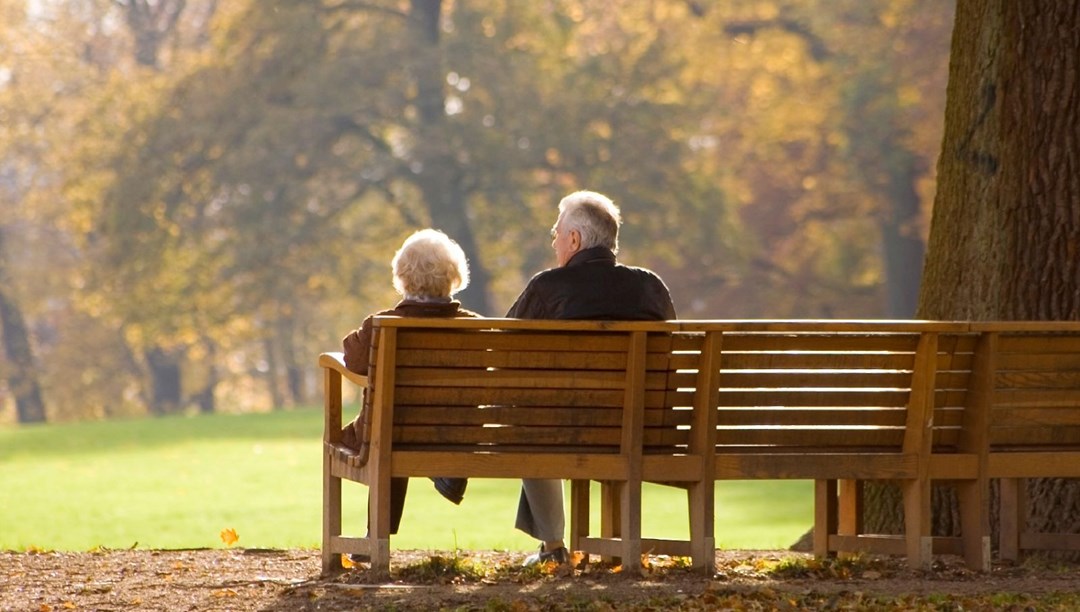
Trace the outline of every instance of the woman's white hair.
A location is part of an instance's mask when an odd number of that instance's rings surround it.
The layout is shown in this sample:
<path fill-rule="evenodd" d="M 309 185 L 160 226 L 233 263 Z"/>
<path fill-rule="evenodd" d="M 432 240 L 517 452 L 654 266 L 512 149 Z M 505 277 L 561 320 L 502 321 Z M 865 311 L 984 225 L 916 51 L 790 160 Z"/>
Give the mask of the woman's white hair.
<path fill-rule="evenodd" d="M 465 254 L 461 247 L 444 233 L 434 229 L 422 229 L 409 236 L 395 254 L 392 261 L 393 277 L 393 286 L 403 296 L 409 298 L 446 298 L 465 288 L 469 281 L 469 269 Z"/>
<path fill-rule="evenodd" d="M 607 196 L 593 191 L 577 191 L 563 198 L 559 204 L 559 209 L 564 231 L 577 230 L 581 237 L 582 249 L 603 246 L 618 254 L 618 232 L 621 221 L 620 209 Z"/>

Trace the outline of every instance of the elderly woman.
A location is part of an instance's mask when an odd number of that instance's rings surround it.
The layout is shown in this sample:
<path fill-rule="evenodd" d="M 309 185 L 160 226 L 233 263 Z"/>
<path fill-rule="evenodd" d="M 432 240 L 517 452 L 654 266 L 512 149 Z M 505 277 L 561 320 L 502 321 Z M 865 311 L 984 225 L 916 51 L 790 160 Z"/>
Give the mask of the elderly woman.
<path fill-rule="evenodd" d="M 393 286 L 403 298 L 394 308 L 370 315 L 363 322 L 360 328 L 350 333 L 343 339 L 344 359 L 347 369 L 367 376 L 372 335 L 372 317 L 379 315 L 442 318 L 481 316 L 464 308 L 451 297 L 468 285 L 469 272 L 465 254 L 459 245 L 442 232 L 434 229 L 425 229 L 416 232 L 407 238 L 392 260 Z M 343 444 L 354 449 L 366 459 L 370 413 L 369 404 L 370 400 L 365 393 L 364 406 L 359 416 L 343 428 Z M 408 483 L 408 478 L 393 478 L 391 485 L 391 534 L 396 534 L 401 520 Z M 457 505 L 461 502 L 468 481 L 462 478 L 434 478 L 435 488 L 445 497 Z"/>

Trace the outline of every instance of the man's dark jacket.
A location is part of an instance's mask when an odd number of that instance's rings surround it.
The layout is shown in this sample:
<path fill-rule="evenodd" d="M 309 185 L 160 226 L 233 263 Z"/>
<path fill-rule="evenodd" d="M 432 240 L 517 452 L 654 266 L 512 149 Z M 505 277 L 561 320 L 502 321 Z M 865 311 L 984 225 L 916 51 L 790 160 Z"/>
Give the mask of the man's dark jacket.
<path fill-rule="evenodd" d="M 534 276 L 506 315 L 511 318 L 536 319 L 617 320 L 668 320 L 677 318 L 668 288 L 657 275 L 646 269 L 619 265 L 613 252 L 605 247 L 594 247 L 577 252 L 564 266 L 543 271 Z M 523 488 L 519 500 L 517 527 L 537 538 L 536 520 Z"/>
<path fill-rule="evenodd" d="M 621 320 L 668 320 L 677 318 L 667 286 L 656 274 L 646 269 L 627 266 L 618 263 L 614 254 L 606 247 L 594 247 L 577 252 L 564 266 L 543 271 L 534 276 L 508 312 L 506 317 L 530 319 Z"/>

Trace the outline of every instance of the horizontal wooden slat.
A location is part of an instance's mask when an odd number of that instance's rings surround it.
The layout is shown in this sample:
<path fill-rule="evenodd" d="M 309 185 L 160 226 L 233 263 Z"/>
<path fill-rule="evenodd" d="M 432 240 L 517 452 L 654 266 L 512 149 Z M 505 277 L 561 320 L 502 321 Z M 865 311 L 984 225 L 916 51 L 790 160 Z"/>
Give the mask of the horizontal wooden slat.
<path fill-rule="evenodd" d="M 1005 353 L 996 355 L 997 367 L 1001 370 L 1029 370 L 1064 369 L 1075 370 L 1080 368 L 1080 353 L 1055 353 L 1039 354 L 1017 353 Z"/>
<path fill-rule="evenodd" d="M 419 445 L 426 444 L 449 445 L 509 445 L 575 446 L 618 447 L 621 441 L 621 430 L 617 427 L 586 427 L 504 426 L 487 427 L 477 426 L 443 426 L 439 427 L 394 425 L 394 445 Z"/>
<path fill-rule="evenodd" d="M 642 458 L 642 480 L 653 482 L 695 482 L 701 479 L 704 469 L 703 458 L 699 456 L 675 456 L 670 454 L 652 456 L 647 455 Z"/>
<path fill-rule="evenodd" d="M 719 446 L 731 445 L 748 446 L 777 446 L 793 448 L 802 448 L 806 452 L 812 452 L 812 448 L 827 447 L 858 447 L 899 448 L 902 444 L 904 436 L 904 429 L 837 429 L 833 428 L 811 429 L 782 428 L 766 429 L 732 428 L 734 429 L 718 429 L 716 439 Z"/>
<path fill-rule="evenodd" d="M 621 540 L 616 538 L 606 538 L 591 536 L 589 537 L 583 537 L 579 539 L 579 545 L 582 550 L 588 550 L 591 554 L 600 555 L 611 557 L 617 557 L 623 552 L 623 546 Z"/>
<path fill-rule="evenodd" d="M 1073 551 L 1080 550 L 1080 534 L 1070 533 L 1048 533 L 1027 532 L 1020 534 L 1019 548 L 1023 550 L 1068 550 Z"/>
<path fill-rule="evenodd" d="M 979 466 L 979 456 L 972 454 L 945 453 L 939 450 L 929 458 L 929 474 L 931 478 L 942 480 L 972 479 L 977 477 Z"/>
<path fill-rule="evenodd" d="M 725 344 L 724 350 L 721 356 L 721 370 L 759 369 L 877 369 L 896 370 L 911 369 L 913 362 L 913 354 L 891 353 L 853 353 L 763 352 L 735 352 Z"/>
<path fill-rule="evenodd" d="M 861 406 L 896 407 L 905 406 L 909 398 L 909 392 L 889 390 L 874 391 L 866 390 L 821 390 L 815 389 L 797 390 L 785 390 L 765 389 L 753 391 L 749 390 L 734 391 L 722 388 L 719 395 L 719 406 L 726 407 L 782 406 L 795 407 L 804 406 L 828 407 Z"/>
<path fill-rule="evenodd" d="M 1080 353 L 1080 334 L 1062 334 L 1058 335 L 1048 334 L 1002 334 L 999 339 L 998 352 L 1004 356 L 1011 353 L 1046 354 L 1055 353 L 1059 354 Z"/>
<path fill-rule="evenodd" d="M 585 352 L 516 350 L 516 351 L 461 350 L 447 351 L 425 349 L 399 351 L 396 357 L 398 367 L 443 367 L 466 368 L 488 367 L 503 368 L 580 369 L 607 370 L 625 370 L 627 360 L 625 352 L 611 351 L 597 351 Z M 660 359 L 667 356 L 656 354 L 654 368 L 662 366 Z"/>
<path fill-rule="evenodd" d="M 1080 426 L 1080 406 L 1068 406 L 1066 407 L 1034 408 L 995 408 L 992 412 L 993 425 L 997 427 L 1043 427 Z"/>
<path fill-rule="evenodd" d="M 396 374 L 397 385 L 413 387 L 482 387 L 486 389 L 507 388 L 531 388 L 558 389 L 574 392 L 579 389 L 623 389 L 627 383 L 625 371 L 510 369 L 491 370 L 456 368 L 398 368 Z"/>
<path fill-rule="evenodd" d="M 932 439 L 932 446 L 935 452 L 943 452 L 949 449 L 955 449 L 961 440 L 960 432 L 959 428 L 951 429 L 942 428 L 933 430 Z"/>
<path fill-rule="evenodd" d="M 670 334 L 660 333 L 650 333 L 646 342 L 646 350 L 651 353 L 658 352 L 689 351 L 700 352 L 704 339 L 704 334 L 694 333 L 674 333 Z"/>
<path fill-rule="evenodd" d="M 654 555 L 667 555 L 673 557 L 692 557 L 691 541 L 651 538 L 641 538 L 641 548 L 643 554 Z M 618 556 L 617 550 L 612 556 Z"/>
<path fill-rule="evenodd" d="M 1048 449 L 1042 452 L 999 449 L 992 451 L 988 459 L 988 477 L 993 478 L 1054 477 L 1071 478 L 1080 478 L 1080 448 L 1068 449 Z"/>
<path fill-rule="evenodd" d="M 542 446 L 551 448 L 563 446 L 595 448 L 595 452 L 602 453 L 618 447 L 622 440 L 620 427 L 497 426 L 415 426 L 394 424 L 394 445 L 415 447 L 422 445 L 447 446 L 455 445 L 464 446 L 482 445 L 492 447 Z M 686 442 L 689 434 L 668 428 L 648 428 L 643 431 L 644 444 L 652 446 L 659 445 L 673 446 Z"/>
<path fill-rule="evenodd" d="M 852 552 L 858 551 L 875 554 L 901 556 L 906 554 L 906 546 L 903 536 L 879 535 L 875 534 L 845 535 L 830 534 L 828 538 L 829 550 Z M 931 550 L 934 555 L 963 555 L 963 544 L 961 538 L 953 537 L 933 536 L 931 540 Z"/>
<path fill-rule="evenodd" d="M 622 407 L 624 398 L 622 390 L 576 390 L 572 393 L 556 389 L 494 389 L 472 388 L 450 389 L 415 387 L 403 387 L 395 390 L 395 401 L 399 405 L 456 406 L 496 406 L 501 405 L 565 407 L 569 406 L 586 407 Z M 693 391 L 647 391 L 645 395 L 645 407 L 678 406 L 690 406 L 693 402 Z"/>
<path fill-rule="evenodd" d="M 619 408 L 581 408 L 500 406 L 478 407 L 399 406 L 395 408 L 395 422 L 404 425 L 439 425 L 449 423 L 460 425 L 501 424 L 567 426 L 589 425 L 619 427 L 623 420 L 623 410 Z M 646 427 L 668 426 L 672 427 L 691 424 L 692 413 L 688 410 L 676 410 L 646 409 L 643 414 Z"/>
<path fill-rule="evenodd" d="M 991 425 L 989 432 L 989 441 L 992 446 L 1043 446 L 1047 445 L 1080 447 L 1080 427 L 1068 427 L 1064 426 L 1050 427 L 1000 427 Z"/>
<path fill-rule="evenodd" d="M 760 478 L 789 479 L 902 479 L 915 477 L 917 473 L 918 457 L 912 454 L 838 453 L 822 453 L 810 455 L 798 454 L 770 454 L 764 452 L 753 454 L 732 454 L 718 453 L 715 457 L 715 477 L 719 480 Z"/>
<path fill-rule="evenodd" d="M 995 387 L 1000 390 L 1005 389 L 1072 389 L 1080 392 L 1080 370 L 1065 370 L 1003 371 L 999 370 L 995 378 Z"/>
<path fill-rule="evenodd" d="M 402 451 L 395 452 L 391 472 L 393 476 L 519 478 L 596 479 L 617 480 L 626 478 L 627 471 L 625 458 L 618 455 L 608 455 L 588 453 L 556 453 L 546 454 L 541 458 L 527 460 L 519 453 L 479 452 Z"/>
<path fill-rule="evenodd" d="M 396 356 L 396 365 L 407 367 L 449 367 L 472 368 L 476 367 L 561 369 L 624 370 L 627 364 L 626 352 L 610 351 L 570 352 L 566 351 L 502 350 L 498 351 L 480 350 L 462 350 L 446 351 L 425 349 L 399 351 Z M 660 371 L 696 368 L 700 355 L 692 354 L 657 352 L 649 352 L 646 357 L 646 369 L 650 371 Z"/>
<path fill-rule="evenodd" d="M 756 351 L 803 351 L 837 353 L 860 353 L 873 352 L 913 353 L 918 343 L 918 334 L 895 335 L 891 334 L 817 334 L 813 333 L 801 334 L 748 334 L 726 333 L 723 338 L 723 347 L 725 352 Z"/>
<path fill-rule="evenodd" d="M 953 388 L 945 390 L 938 390 L 934 392 L 934 406 L 939 409 L 950 408 L 963 408 L 967 406 L 968 402 L 968 397 L 967 390 L 960 390 Z"/>
<path fill-rule="evenodd" d="M 666 330 L 670 332 L 680 331 L 683 326 L 675 322 L 650 321 L 564 320 L 540 319 L 478 318 L 421 318 L 381 315 L 373 317 L 374 328 L 423 329 L 464 329 L 468 330 L 485 329 L 567 332 L 576 333 L 580 331 L 591 333 L 603 332 L 618 333 L 638 331 L 653 331 Z"/>
<path fill-rule="evenodd" d="M 499 389 L 465 388 L 446 389 L 442 388 L 406 387 L 395 389 L 395 402 L 401 405 L 464 406 L 497 405 L 544 406 L 621 407 L 625 394 L 620 390 L 578 390 L 571 394 L 561 389 Z"/>
<path fill-rule="evenodd" d="M 820 388 L 895 388 L 906 389 L 910 388 L 911 372 L 888 370 L 850 370 L 832 369 L 823 370 L 721 370 L 720 385 L 726 388 L 790 388 L 797 387 Z"/>
<path fill-rule="evenodd" d="M 948 390 L 953 389 L 965 391 L 969 387 L 971 375 L 970 371 L 949 370 L 938 370 L 935 379 L 935 388 L 939 390 Z"/>
<path fill-rule="evenodd" d="M 939 355 L 949 354 L 962 355 L 969 355 L 973 353 L 978 341 L 979 335 L 974 333 L 955 333 L 945 332 L 938 334 L 938 351 Z"/>
<path fill-rule="evenodd" d="M 1031 407 L 1080 406 L 1080 389 L 1044 390 L 1046 389 L 1030 390 L 998 389 L 993 394 L 992 403 L 998 407 Z"/>
<path fill-rule="evenodd" d="M 563 334 L 524 332 L 480 331 L 471 332 L 450 330 L 444 331 L 419 330 L 399 330 L 397 341 L 399 350 L 427 349 L 442 350 L 519 350 L 526 347 L 532 350 L 576 352 L 602 351 L 606 352 L 627 350 L 629 339 L 627 334 L 589 334 L 585 333 Z"/>
<path fill-rule="evenodd" d="M 974 355 L 969 353 L 958 353 L 954 354 L 944 353 L 939 353 L 936 361 L 938 371 L 970 371 L 974 359 Z"/>
<path fill-rule="evenodd" d="M 808 408 L 799 409 L 783 408 L 756 408 L 754 409 L 720 409 L 717 414 L 717 425 L 722 426 L 778 425 L 789 426 L 833 426 L 858 425 L 904 427 L 907 411 L 900 408 L 838 408 L 830 409 Z"/>

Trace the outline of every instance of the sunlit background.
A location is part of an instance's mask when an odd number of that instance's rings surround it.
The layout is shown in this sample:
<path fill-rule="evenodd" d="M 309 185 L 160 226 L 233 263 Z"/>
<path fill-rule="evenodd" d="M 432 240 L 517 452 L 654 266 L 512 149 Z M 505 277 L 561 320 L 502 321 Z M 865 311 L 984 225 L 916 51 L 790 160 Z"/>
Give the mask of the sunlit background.
<path fill-rule="evenodd" d="M 178 413 L 268 411 L 318 403 L 317 353 L 332 349 L 367 313 L 394 305 L 388 261 L 403 237 L 420 226 L 440 227 L 467 248 L 474 280 L 461 301 L 486 315 L 501 316 L 531 275 L 554 263 L 548 237 L 559 197 L 582 187 L 608 193 L 624 210 L 620 260 L 657 270 L 668 283 L 682 318 L 799 317 L 912 317 L 941 140 L 953 2 L 941 0 L 649 0 L 299 1 L 269 0 L 3 0 L 0 4 L 0 315 L 0 425 Z M 16 410 L 14 384 L 36 388 L 42 411 Z"/>

